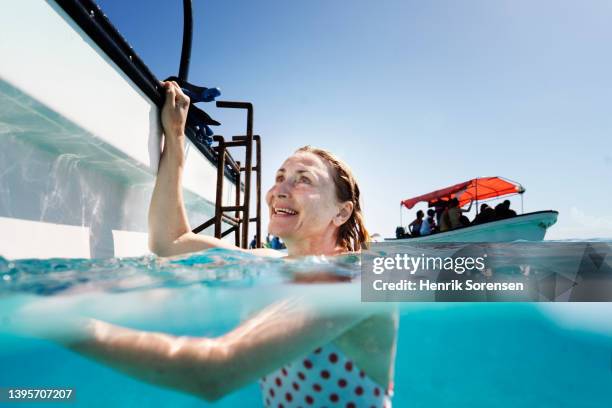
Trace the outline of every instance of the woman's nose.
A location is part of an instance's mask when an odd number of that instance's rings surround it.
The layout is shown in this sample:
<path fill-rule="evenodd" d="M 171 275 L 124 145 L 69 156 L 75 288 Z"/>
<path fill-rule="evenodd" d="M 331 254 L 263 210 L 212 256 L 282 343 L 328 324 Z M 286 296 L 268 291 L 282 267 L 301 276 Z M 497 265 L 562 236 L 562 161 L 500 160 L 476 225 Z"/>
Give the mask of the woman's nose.
<path fill-rule="evenodd" d="M 275 190 L 275 194 L 277 198 L 288 198 L 290 193 L 289 191 L 290 189 L 290 183 L 286 180 L 277 185 Z"/>

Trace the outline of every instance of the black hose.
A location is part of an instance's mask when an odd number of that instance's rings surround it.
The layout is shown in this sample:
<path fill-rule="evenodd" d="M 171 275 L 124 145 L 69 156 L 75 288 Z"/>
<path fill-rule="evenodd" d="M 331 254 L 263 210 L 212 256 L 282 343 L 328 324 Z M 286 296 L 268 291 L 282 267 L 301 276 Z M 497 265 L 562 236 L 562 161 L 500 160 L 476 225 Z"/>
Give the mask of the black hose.
<path fill-rule="evenodd" d="M 189 73 L 189 69 L 191 53 L 193 28 L 192 5 L 191 0 L 183 0 L 184 23 L 183 28 L 183 38 L 181 56 L 179 72 L 178 76 L 182 81 L 187 81 Z"/>

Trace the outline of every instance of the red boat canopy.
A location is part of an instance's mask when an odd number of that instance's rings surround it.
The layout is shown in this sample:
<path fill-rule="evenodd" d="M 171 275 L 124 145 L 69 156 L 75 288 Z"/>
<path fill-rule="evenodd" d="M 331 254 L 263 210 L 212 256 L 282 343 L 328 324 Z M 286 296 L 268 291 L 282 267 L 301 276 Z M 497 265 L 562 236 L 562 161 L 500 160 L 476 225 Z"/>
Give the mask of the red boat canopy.
<path fill-rule="evenodd" d="M 482 200 L 499 197 L 512 194 L 522 194 L 525 190 L 520 184 L 498 177 L 484 177 L 477 178 L 426 194 L 401 201 L 401 204 L 410 209 L 419 202 L 423 201 L 432 202 L 439 200 L 448 200 L 452 198 L 458 198 L 461 207 L 472 200 Z"/>

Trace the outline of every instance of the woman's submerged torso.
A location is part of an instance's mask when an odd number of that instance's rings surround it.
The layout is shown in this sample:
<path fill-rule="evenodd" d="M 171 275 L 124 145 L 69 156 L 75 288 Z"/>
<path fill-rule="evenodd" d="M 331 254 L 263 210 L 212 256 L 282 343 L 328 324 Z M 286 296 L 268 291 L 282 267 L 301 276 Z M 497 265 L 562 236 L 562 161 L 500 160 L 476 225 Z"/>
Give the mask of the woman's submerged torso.
<path fill-rule="evenodd" d="M 397 320 L 393 314 L 371 316 L 330 343 L 318 348 L 308 355 L 282 367 L 260 379 L 264 406 L 277 408 L 306 407 L 391 407 L 392 383 L 392 372 L 395 349 L 395 335 L 397 327 Z"/>

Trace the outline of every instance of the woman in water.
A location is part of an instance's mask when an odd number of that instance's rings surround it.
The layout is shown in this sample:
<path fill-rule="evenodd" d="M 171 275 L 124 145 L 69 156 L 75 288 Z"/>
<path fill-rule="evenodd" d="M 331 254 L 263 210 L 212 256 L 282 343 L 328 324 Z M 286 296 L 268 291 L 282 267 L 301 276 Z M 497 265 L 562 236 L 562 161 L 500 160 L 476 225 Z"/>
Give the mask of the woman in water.
<path fill-rule="evenodd" d="M 97 320 L 89 320 L 78 339 L 62 342 L 69 348 L 135 377 L 154 384 L 181 390 L 208 400 L 215 400 L 259 378 L 265 405 L 269 407 L 328 406 L 357 407 L 390 407 L 397 324 L 396 315 L 388 312 L 338 312 L 333 315 L 317 313 L 316 309 L 296 299 L 289 299 L 270 306 L 244 322 L 230 332 L 218 338 L 178 337 L 166 334 L 133 330 Z M 348 167 L 326 151 L 305 146 L 288 158 L 277 171 L 275 182 L 265 197 L 270 211 L 269 233 L 283 238 L 290 257 L 317 255 L 333 256 L 358 251 L 366 244 L 368 237 L 363 221 L 359 200 L 359 189 Z M 182 196 L 181 180 L 184 161 L 185 123 L 190 101 L 175 82 L 165 82 L 166 100 L 162 112 L 165 142 L 149 212 L 149 247 L 159 256 L 171 256 L 213 248 L 241 249 L 219 239 L 192 233 L 187 218 Z M 269 249 L 255 249 L 248 251 L 259 255 L 279 257 L 282 253 Z"/>

